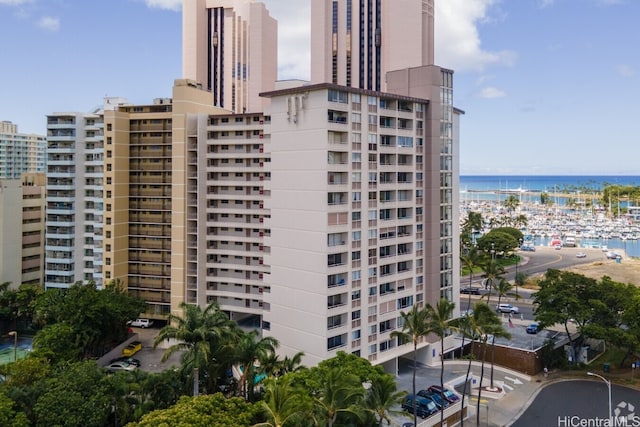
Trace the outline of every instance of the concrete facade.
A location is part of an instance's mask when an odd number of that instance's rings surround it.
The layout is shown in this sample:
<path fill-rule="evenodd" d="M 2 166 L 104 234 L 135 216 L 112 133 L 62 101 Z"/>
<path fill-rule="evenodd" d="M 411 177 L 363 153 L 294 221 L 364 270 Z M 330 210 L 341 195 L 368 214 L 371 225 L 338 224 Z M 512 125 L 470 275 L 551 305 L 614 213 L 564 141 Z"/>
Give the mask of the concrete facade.
<path fill-rule="evenodd" d="M 305 351 L 306 363 L 313 364 L 332 356 L 339 350 L 354 352 L 374 363 L 394 363 L 397 357 L 410 351 L 389 337 L 392 331 L 401 328 L 400 311 L 408 311 L 413 304 L 436 304 L 440 298 L 454 299 L 458 294 L 459 268 L 454 221 L 453 175 L 457 172 L 453 159 L 455 139 L 441 137 L 439 125 L 435 135 L 430 134 L 429 121 L 437 121 L 443 109 L 429 100 L 331 85 L 313 85 L 265 94 L 272 99 L 265 151 L 270 155 L 270 179 L 266 185 L 269 233 L 264 242 L 268 250 L 264 259 L 271 272 L 265 276 L 264 317 L 265 333 L 278 339 L 284 352 Z M 420 358 L 426 362 L 436 355 L 424 351 Z M 441 151 L 449 144 L 449 153 Z"/>
<path fill-rule="evenodd" d="M 0 180 L 0 283 L 10 282 L 12 288 L 16 288 L 23 284 L 33 284 L 42 285 L 44 268 L 45 216 L 45 177 L 44 173 L 23 174 L 21 180 Z"/>
<path fill-rule="evenodd" d="M 385 0 L 365 1 L 343 0 L 311 0 L 311 84 L 327 82 L 376 91 L 390 92 L 386 86 L 386 74 L 390 71 L 434 64 L 434 0 Z"/>
<path fill-rule="evenodd" d="M 45 288 L 66 288 L 77 282 L 94 281 L 99 288 L 103 283 L 102 269 L 103 255 L 103 123 L 101 110 L 91 113 L 64 112 L 47 115 L 47 197 Z"/>
<path fill-rule="evenodd" d="M 186 189 L 187 173 L 186 147 L 187 135 L 197 134 L 193 119 L 200 113 L 204 116 L 218 110 L 209 103 L 209 93 L 201 90 L 197 83 L 187 80 L 176 80 L 171 99 L 159 98 L 149 105 L 122 105 L 105 113 L 104 210 L 104 277 L 106 281 L 118 280 L 126 286 L 130 293 L 147 301 L 147 317 L 164 319 L 173 309 L 178 311 L 180 303 L 186 301 L 197 303 L 197 291 L 186 289 L 186 222 L 187 214 Z"/>
<path fill-rule="evenodd" d="M 269 14 L 263 3 L 246 0 L 183 0 L 183 78 L 195 81 L 204 89 L 210 92 L 212 105 L 237 113 L 264 111 L 269 101 L 258 96 L 261 91 L 273 90 L 277 75 L 277 23 Z"/>

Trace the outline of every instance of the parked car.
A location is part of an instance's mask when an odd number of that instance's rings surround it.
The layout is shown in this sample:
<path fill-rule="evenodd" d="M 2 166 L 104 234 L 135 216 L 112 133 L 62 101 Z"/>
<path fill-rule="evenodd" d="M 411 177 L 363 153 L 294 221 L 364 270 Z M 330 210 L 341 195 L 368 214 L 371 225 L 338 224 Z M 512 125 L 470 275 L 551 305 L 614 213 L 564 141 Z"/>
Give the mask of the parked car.
<path fill-rule="evenodd" d="M 460 398 L 457 394 L 450 390 L 446 388 L 443 388 L 439 385 L 432 385 L 426 390 L 428 390 L 435 393 L 442 394 L 445 396 L 443 397 L 449 401 L 449 402 L 454 403 L 460 400 Z"/>
<path fill-rule="evenodd" d="M 578 252 L 576 255 L 577 258 L 586 258 L 586 253 L 582 252 Z"/>
<path fill-rule="evenodd" d="M 121 356 L 110 361 L 110 364 L 122 362 L 124 362 L 128 363 L 137 367 L 141 367 L 141 361 L 137 359 L 132 357 L 126 356 Z"/>
<path fill-rule="evenodd" d="M 460 293 L 463 294 L 480 295 L 481 293 L 479 288 L 475 287 L 466 287 L 460 289 Z"/>
<path fill-rule="evenodd" d="M 435 403 L 430 399 L 419 396 L 415 396 L 416 410 L 416 414 L 422 418 L 425 418 L 439 411 Z M 404 398 L 402 405 L 402 409 L 412 414 L 414 410 L 414 397 L 411 393 Z"/>
<path fill-rule="evenodd" d="M 606 258 L 609 259 L 616 259 L 621 258 L 621 256 L 615 252 L 611 251 L 607 251 L 609 252 L 606 252 Z"/>
<path fill-rule="evenodd" d="M 502 303 L 496 306 L 496 311 L 500 312 L 501 313 L 508 313 L 515 314 L 519 313 L 519 308 L 510 304 Z"/>
<path fill-rule="evenodd" d="M 134 341 L 128 345 L 124 348 L 122 352 L 123 356 L 132 356 L 136 353 L 142 349 L 142 343 L 139 341 Z"/>
<path fill-rule="evenodd" d="M 529 334 L 537 334 L 540 330 L 540 325 L 537 323 L 532 323 L 527 326 L 526 331 Z"/>
<path fill-rule="evenodd" d="M 128 322 L 128 325 L 134 327 L 144 328 L 151 327 L 153 324 L 153 320 L 145 318 L 139 318 L 132 321 Z"/>
<path fill-rule="evenodd" d="M 420 390 L 417 394 L 418 396 L 428 398 L 432 400 L 436 405 L 439 410 L 443 410 L 447 408 L 451 403 L 446 399 L 439 393 L 426 390 Z"/>
<path fill-rule="evenodd" d="M 112 363 L 106 366 L 105 369 L 109 372 L 111 373 L 119 371 L 133 371 L 137 369 L 137 366 L 130 364 L 126 362 L 115 362 L 117 363 Z"/>

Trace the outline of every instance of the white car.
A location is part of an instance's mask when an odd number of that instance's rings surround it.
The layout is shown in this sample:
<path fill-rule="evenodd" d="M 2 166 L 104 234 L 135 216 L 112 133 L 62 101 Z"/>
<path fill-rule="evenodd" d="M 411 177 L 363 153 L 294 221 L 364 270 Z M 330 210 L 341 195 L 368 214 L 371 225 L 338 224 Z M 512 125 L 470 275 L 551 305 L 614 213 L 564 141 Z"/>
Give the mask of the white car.
<path fill-rule="evenodd" d="M 145 328 L 149 327 L 153 325 L 153 320 L 148 319 L 144 318 L 139 318 L 132 321 L 131 320 L 128 324 L 133 327 Z"/>
<path fill-rule="evenodd" d="M 611 251 L 609 251 L 606 253 L 606 257 L 609 259 L 614 259 L 621 258 L 621 256 L 615 252 Z"/>
<path fill-rule="evenodd" d="M 496 311 L 500 312 L 501 313 L 508 313 L 515 314 L 519 313 L 519 308 L 510 304 L 502 303 L 496 306 Z"/>
<path fill-rule="evenodd" d="M 112 373 L 118 371 L 133 371 L 137 369 L 138 368 L 134 364 L 123 361 L 118 362 L 112 363 L 104 367 L 107 371 Z"/>
<path fill-rule="evenodd" d="M 578 252 L 576 255 L 577 258 L 586 258 L 587 255 L 583 252 Z"/>

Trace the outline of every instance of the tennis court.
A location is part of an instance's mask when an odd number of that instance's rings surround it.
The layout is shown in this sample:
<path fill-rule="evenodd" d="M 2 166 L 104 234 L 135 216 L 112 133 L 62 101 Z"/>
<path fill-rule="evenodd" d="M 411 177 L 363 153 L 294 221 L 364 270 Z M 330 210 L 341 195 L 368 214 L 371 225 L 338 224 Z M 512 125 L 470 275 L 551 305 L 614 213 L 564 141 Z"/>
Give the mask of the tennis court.
<path fill-rule="evenodd" d="M 19 337 L 18 342 L 17 348 L 14 348 L 14 342 L 13 338 L 8 340 L 4 340 L 0 341 L 0 366 L 8 363 L 14 362 L 15 358 L 20 359 L 26 358 L 31 350 L 32 338 L 30 337 Z"/>

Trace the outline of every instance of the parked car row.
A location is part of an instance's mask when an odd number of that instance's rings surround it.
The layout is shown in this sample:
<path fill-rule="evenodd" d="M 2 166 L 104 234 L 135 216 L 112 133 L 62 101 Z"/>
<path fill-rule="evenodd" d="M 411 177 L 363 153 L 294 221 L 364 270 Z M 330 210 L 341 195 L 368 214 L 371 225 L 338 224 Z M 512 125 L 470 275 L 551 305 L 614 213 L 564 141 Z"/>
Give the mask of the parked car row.
<path fill-rule="evenodd" d="M 450 390 L 445 388 L 442 388 L 438 385 L 433 385 L 428 388 L 417 392 L 416 396 L 410 394 L 405 397 L 402 404 L 402 409 L 412 414 L 414 409 L 414 401 L 416 406 L 416 414 L 422 418 L 426 418 L 440 411 L 445 409 L 450 405 L 459 400 L 459 396 Z"/>

